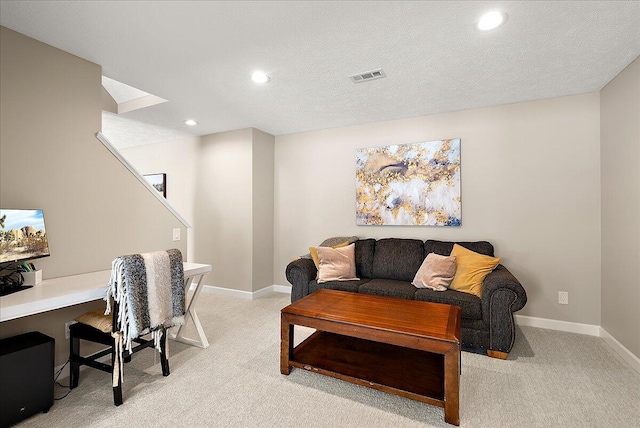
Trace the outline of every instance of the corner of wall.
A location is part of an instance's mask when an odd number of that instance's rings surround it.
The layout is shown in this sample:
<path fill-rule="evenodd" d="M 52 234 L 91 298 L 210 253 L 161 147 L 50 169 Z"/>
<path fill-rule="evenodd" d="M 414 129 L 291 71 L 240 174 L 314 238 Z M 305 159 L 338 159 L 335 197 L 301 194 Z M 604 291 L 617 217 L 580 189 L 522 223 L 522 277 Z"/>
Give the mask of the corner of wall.
<path fill-rule="evenodd" d="M 637 357 L 640 357 L 640 319 L 636 315 L 640 310 L 640 288 L 638 284 L 640 272 L 640 184 L 640 117 L 640 57 L 638 57 L 600 91 L 600 154 L 601 188 L 601 286 L 602 329 Z"/>
<path fill-rule="evenodd" d="M 273 266 L 274 252 L 274 171 L 275 137 L 262 131 L 252 128 L 252 240 L 253 259 L 252 268 L 253 273 L 252 288 L 254 292 L 274 284 Z"/>

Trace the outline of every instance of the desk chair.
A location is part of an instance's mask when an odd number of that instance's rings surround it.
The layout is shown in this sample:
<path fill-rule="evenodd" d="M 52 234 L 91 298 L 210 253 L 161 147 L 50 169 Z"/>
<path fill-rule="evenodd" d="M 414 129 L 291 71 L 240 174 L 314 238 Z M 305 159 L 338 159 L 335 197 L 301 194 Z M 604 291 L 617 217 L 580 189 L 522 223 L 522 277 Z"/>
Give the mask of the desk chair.
<path fill-rule="evenodd" d="M 145 348 L 154 347 L 159 351 L 163 376 L 168 376 L 170 372 L 168 360 L 167 329 L 184 323 L 185 302 L 184 278 L 181 252 L 176 249 L 151 253 L 122 256 L 115 259 L 112 264 L 112 273 L 106 298 L 107 304 L 107 311 L 94 311 L 83 314 L 76 318 L 77 323 L 70 325 L 70 389 L 78 387 L 80 365 L 86 365 L 112 374 L 112 382 L 114 403 L 117 407 L 123 403 L 122 392 L 123 364 L 131 360 L 131 355 Z M 90 341 L 108 346 L 108 348 L 88 356 L 80 356 L 80 340 Z M 111 354 L 111 366 L 95 360 Z M 151 339 L 144 339 L 140 336 L 151 334 Z"/>

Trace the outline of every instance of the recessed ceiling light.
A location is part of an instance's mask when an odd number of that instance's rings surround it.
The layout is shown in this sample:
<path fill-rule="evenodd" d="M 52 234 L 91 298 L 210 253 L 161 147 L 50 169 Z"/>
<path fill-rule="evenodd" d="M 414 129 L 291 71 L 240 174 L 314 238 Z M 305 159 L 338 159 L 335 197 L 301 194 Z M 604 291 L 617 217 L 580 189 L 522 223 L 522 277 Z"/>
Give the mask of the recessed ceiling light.
<path fill-rule="evenodd" d="M 266 83 L 270 81 L 270 77 L 263 72 L 261 71 L 256 71 L 252 74 L 251 79 L 256 83 Z"/>
<path fill-rule="evenodd" d="M 477 28 L 482 31 L 488 31 L 494 29 L 498 27 L 504 23 L 508 17 L 506 13 L 498 11 L 494 11 L 483 14 L 480 18 L 477 23 Z"/>
<path fill-rule="evenodd" d="M 194 126 L 198 124 L 199 123 L 194 120 L 190 119 L 189 120 L 185 120 L 184 122 L 185 124 L 190 126 Z"/>

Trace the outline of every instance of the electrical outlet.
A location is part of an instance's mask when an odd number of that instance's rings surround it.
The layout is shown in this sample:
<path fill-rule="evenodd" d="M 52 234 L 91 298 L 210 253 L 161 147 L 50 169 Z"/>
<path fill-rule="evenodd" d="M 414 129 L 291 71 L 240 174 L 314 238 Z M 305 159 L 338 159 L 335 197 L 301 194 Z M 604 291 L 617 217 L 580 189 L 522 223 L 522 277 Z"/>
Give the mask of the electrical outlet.
<path fill-rule="evenodd" d="M 68 339 L 70 338 L 70 333 L 69 326 L 77 322 L 75 321 L 72 321 L 65 323 L 65 338 Z"/>
<path fill-rule="evenodd" d="M 569 299 L 568 292 L 560 291 L 558 293 L 558 303 L 561 304 L 568 305 L 569 303 Z"/>
<path fill-rule="evenodd" d="M 179 228 L 174 228 L 173 231 L 173 241 L 180 241 L 181 237 L 181 229 Z"/>

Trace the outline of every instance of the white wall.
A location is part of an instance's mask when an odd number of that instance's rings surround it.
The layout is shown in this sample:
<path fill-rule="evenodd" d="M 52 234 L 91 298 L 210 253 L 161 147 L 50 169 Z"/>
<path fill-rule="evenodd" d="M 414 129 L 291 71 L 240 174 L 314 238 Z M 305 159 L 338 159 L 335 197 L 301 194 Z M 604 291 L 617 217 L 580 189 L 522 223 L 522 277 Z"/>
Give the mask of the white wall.
<path fill-rule="evenodd" d="M 601 91 L 601 155 L 602 191 L 602 327 L 640 359 L 640 273 L 640 57 L 624 70 Z"/>
<path fill-rule="evenodd" d="M 167 200 L 171 205 L 193 227 L 187 230 L 187 241 L 189 261 L 198 263 L 198 260 L 193 259 L 194 243 L 193 231 L 196 181 L 196 167 L 200 144 L 200 137 L 192 137 L 179 140 L 119 149 L 119 151 L 141 174 L 167 173 Z"/>
<path fill-rule="evenodd" d="M 211 264 L 214 270 L 207 278 L 208 285 L 248 292 L 254 292 L 273 284 L 273 175 L 274 137 L 259 130 L 249 128 L 240 130 L 202 136 L 197 155 L 194 219 L 193 223 L 194 243 L 193 261 Z"/>
<path fill-rule="evenodd" d="M 599 164 L 599 93 L 580 95 L 443 114 L 281 136 L 275 138 L 275 209 L 274 268 L 276 284 L 288 284 L 283 273 L 288 262 L 329 236 L 392 237 L 451 240 L 488 240 L 494 244 L 496 253 L 523 284 L 528 293 L 529 303 L 520 313 L 531 316 L 600 325 L 600 187 Z M 436 140 L 461 137 L 462 228 L 447 227 L 355 226 L 355 148 Z M 565 306 L 557 303 L 558 291 L 568 291 L 570 304 Z"/>
<path fill-rule="evenodd" d="M 167 172 L 167 199 L 172 205 L 193 226 L 189 231 L 189 261 L 212 264 L 213 270 L 205 282 L 209 285 L 249 292 L 257 291 L 273 284 L 273 216 L 274 136 L 255 129 L 245 129 L 123 149 L 121 153 L 142 173 Z"/>
<path fill-rule="evenodd" d="M 252 258 L 252 290 L 256 291 L 273 284 L 274 274 L 273 270 L 274 206 L 274 186 L 273 182 L 274 172 L 274 150 L 275 138 L 271 135 L 252 128 L 253 149 L 252 158 L 253 165 L 252 174 L 252 204 L 253 220 L 252 225 L 253 229 Z"/>
<path fill-rule="evenodd" d="M 36 265 L 43 270 L 44 279 L 109 269 L 112 260 L 119 255 L 176 247 L 186 253 L 186 240 L 177 245 L 172 240 L 172 229 L 180 227 L 185 234 L 187 229 L 94 137 L 101 128 L 101 68 L 97 65 L 0 26 L 0 176 L 0 205 L 4 208 L 43 208 L 52 257 L 37 260 Z M 68 357 L 68 344 L 64 337 L 64 321 L 70 321 L 91 306 L 103 306 L 103 301 L 86 305 L 79 305 L 39 316 L 36 323 L 32 317 L 2 323 L 1 337 L 24 332 L 38 326 L 38 330 L 56 339 L 56 360 L 59 365 Z"/>
<path fill-rule="evenodd" d="M 213 270 L 206 280 L 209 285 L 252 292 L 252 221 L 252 129 L 244 129 L 200 137 L 201 145 L 196 166 L 197 174 L 195 198 L 197 202 L 194 211 L 194 259 L 202 263 L 212 264 Z"/>

